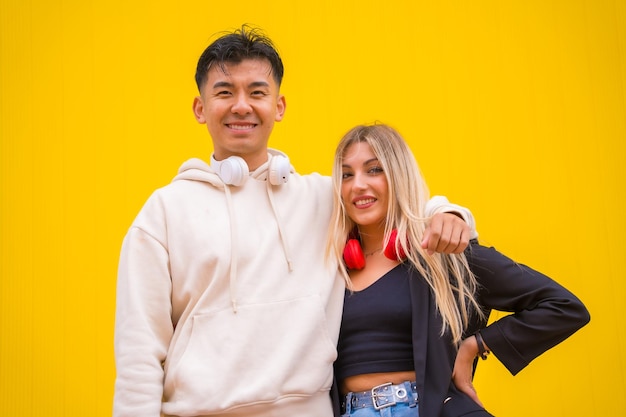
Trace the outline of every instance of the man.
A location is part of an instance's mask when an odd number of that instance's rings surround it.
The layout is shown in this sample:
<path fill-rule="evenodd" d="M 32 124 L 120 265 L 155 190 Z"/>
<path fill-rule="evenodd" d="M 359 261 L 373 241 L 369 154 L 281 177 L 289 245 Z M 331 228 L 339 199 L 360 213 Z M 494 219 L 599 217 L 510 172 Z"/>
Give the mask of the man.
<path fill-rule="evenodd" d="M 267 148 L 274 123 L 282 120 L 287 102 L 279 92 L 284 65 L 271 42 L 258 31 L 245 26 L 240 30 L 220 37 L 205 50 L 198 63 L 196 79 L 200 93 L 192 105 L 197 121 L 207 126 L 214 148 L 210 166 L 197 158 L 184 163 L 172 183 L 156 191 L 145 204 L 125 237 L 120 258 L 118 281 L 115 346 L 117 373 L 113 416 L 147 417 L 224 415 L 233 416 L 332 416 L 330 390 L 345 286 L 336 265 L 323 261 L 332 201 L 330 178 L 315 174 L 298 176 L 283 153 Z M 469 239 L 470 227 L 454 214 L 437 214 L 431 221 L 431 232 L 423 244 L 433 250 L 449 252 L 463 251 Z M 473 222 L 469 212 L 444 200 L 432 200 L 431 212 L 456 211 L 469 223 Z"/>

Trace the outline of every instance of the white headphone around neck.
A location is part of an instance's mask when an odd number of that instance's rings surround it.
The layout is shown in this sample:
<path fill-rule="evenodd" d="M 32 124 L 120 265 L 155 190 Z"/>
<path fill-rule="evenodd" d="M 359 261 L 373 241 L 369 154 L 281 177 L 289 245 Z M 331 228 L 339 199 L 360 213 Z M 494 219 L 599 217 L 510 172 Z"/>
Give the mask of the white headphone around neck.
<path fill-rule="evenodd" d="M 221 161 L 217 161 L 211 154 L 211 166 L 216 172 L 222 181 L 228 185 L 239 186 L 243 185 L 246 179 L 249 175 L 249 169 L 244 159 L 238 156 L 231 156 Z M 291 167 L 288 157 L 280 154 L 273 154 L 271 158 L 268 171 L 268 179 L 272 185 L 280 185 L 287 182 L 290 173 Z"/>

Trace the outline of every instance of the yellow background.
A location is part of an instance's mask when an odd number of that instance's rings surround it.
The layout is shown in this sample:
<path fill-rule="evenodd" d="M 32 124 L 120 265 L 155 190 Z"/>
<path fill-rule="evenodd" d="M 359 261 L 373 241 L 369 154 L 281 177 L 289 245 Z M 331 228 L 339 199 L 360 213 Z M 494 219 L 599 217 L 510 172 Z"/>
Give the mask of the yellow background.
<path fill-rule="evenodd" d="M 286 151 L 299 171 L 330 173 L 333 148 L 343 132 L 356 123 L 384 121 L 398 128 L 409 139 L 433 192 L 473 209 L 482 241 L 550 275 L 577 294 L 591 310 L 592 323 L 512 378 L 495 358 L 480 363 L 476 383 L 482 400 L 497 416 L 626 416 L 626 328 L 623 317 L 625 285 L 626 73 L 626 2 L 622 0 L 429 1 L 368 0 L 276 1 L 240 0 L 235 2 L 131 0 L 0 0 L 1 279 L 0 284 L 0 415 L 5 416 L 110 416 L 115 371 L 112 348 L 117 260 L 122 237 L 146 198 L 156 188 L 169 182 L 184 159 L 196 156 L 208 159 L 212 147 L 204 126 L 196 124 L 191 111 L 196 60 L 214 33 L 248 22 L 261 26 L 276 43 L 287 67 L 283 88 L 288 104 L 286 118 L 277 127 L 269 145 Z"/>

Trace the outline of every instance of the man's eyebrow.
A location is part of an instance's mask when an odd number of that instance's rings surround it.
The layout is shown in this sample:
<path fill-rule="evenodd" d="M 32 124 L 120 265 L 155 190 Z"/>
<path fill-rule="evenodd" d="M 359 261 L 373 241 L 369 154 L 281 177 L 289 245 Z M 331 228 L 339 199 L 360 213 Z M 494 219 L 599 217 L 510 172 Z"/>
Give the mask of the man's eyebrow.
<path fill-rule="evenodd" d="M 215 83 L 214 82 L 213 88 L 219 88 L 228 87 L 232 87 L 232 83 L 230 83 L 226 81 L 219 81 Z"/>
<path fill-rule="evenodd" d="M 269 87 L 269 83 L 268 83 L 264 81 L 256 81 L 249 84 L 250 89 L 251 88 L 260 87 Z"/>
<path fill-rule="evenodd" d="M 223 87 L 229 88 L 233 87 L 233 84 L 227 81 L 217 81 L 217 82 L 213 84 L 213 88 L 225 88 Z M 268 83 L 264 81 L 256 81 L 249 84 L 248 87 L 249 88 L 265 87 L 269 87 L 269 83 Z"/>

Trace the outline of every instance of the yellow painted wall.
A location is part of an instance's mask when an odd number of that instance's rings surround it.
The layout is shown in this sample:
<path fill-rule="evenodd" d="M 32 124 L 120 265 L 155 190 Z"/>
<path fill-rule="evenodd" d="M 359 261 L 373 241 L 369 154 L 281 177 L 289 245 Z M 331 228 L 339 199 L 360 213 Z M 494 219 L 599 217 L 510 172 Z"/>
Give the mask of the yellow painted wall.
<path fill-rule="evenodd" d="M 205 128 L 195 123 L 191 110 L 195 61 L 214 33 L 249 21 L 264 28 L 277 44 L 287 67 L 283 89 L 289 103 L 285 120 L 277 126 L 270 145 L 288 152 L 299 171 L 330 173 L 333 147 L 343 132 L 356 123 L 380 120 L 396 126 L 410 141 L 433 191 L 471 208 L 477 220 L 482 241 L 554 277 L 581 297 L 592 313 L 592 323 L 513 378 L 493 357 L 479 365 L 477 384 L 482 400 L 497 416 L 626 416 L 626 327 L 624 323 L 626 224 L 626 1 L 620 0 L 430 1 L 404 0 L 239 1 L 233 2 L 138 0 L 0 0 L 0 243 L 0 414 L 5 417 L 110 416 L 115 371 L 112 347 L 117 259 L 123 234 L 152 190 L 170 181 L 180 163 L 192 156 L 208 158 L 212 149 Z"/>

